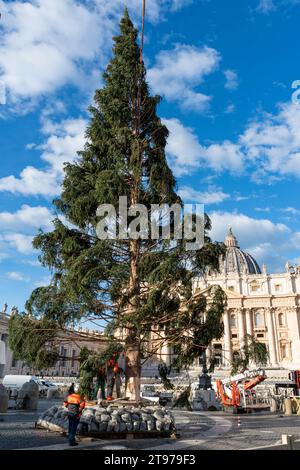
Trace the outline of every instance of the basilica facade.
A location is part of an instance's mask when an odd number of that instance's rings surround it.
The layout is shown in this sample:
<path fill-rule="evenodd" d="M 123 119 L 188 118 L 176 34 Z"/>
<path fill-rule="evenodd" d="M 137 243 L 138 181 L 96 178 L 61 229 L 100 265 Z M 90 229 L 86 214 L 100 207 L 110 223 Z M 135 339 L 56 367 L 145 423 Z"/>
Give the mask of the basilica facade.
<path fill-rule="evenodd" d="M 194 295 L 204 295 L 209 298 L 213 286 L 221 286 L 227 296 L 227 307 L 223 317 L 224 327 L 224 337 L 219 341 L 213 342 L 207 352 L 207 356 L 214 355 L 219 369 L 228 368 L 240 350 L 247 334 L 255 336 L 258 341 L 266 344 L 269 355 L 269 368 L 300 369 L 300 268 L 291 266 L 287 263 L 282 273 L 269 274 L 265 265 L 260 267 L 253 257 L 241 249 L 238 242 L 231 229 L 225 239 L 226 255 L 220 261 L 220 272 L 213 272 L 194 280 Z"/>
<path fill-rule="evenodd" d="M 202 277 L 195 278 L 193 282 L 193 296 L 206 296 L 209 301 L 215 286 L 220 286 L 224 291 L 227 297 L 227 305 L 223 316 L 224 330 L 224 335 L 221 340 L 213 341 L 206 353 L 208 358 L 212 356 L 216 365 L 216 370 L 223 371 L 229 370 L 234 359 L 239 355 L 246 336 L 251 335 L 267 346 L 269 357 L 268 369 L 300 370 L 300 267 L 290 266 L 287 262 L 282 273 L 270 274 L 264 264 L 261 268 L 252 256 L 241 249 L 237 239 L 230 228 L 225 241 L 226 251 L 225 256 L 221 259 L 219 272 L 211 272 Z M 50 375 L 78 375 L 79 363 L 78 359 L 80 348 L 83 344 L 92 349 L 105 348 L 107 341 L 103 334 L 97 332 L 69 331 L 59 338 L 61 358 L 53 369 L 46 372 Z M 9 315 L 5 307 L 0 314 L 0 377 L 8 373 L 25 373 L 26 366 L 19 361 L 14 360 L 13 355 L 8 346 L 8 325 Z M 169 345 L 165 343 L 160 347 L 157 355 L 146 362 L 142 369 L 145 376 L 158 376 L 157 366 L 160 361 L 171 365 L 176 351 Z M 198 361 L 194 368 L 199 372 L 201 365 Z"/>

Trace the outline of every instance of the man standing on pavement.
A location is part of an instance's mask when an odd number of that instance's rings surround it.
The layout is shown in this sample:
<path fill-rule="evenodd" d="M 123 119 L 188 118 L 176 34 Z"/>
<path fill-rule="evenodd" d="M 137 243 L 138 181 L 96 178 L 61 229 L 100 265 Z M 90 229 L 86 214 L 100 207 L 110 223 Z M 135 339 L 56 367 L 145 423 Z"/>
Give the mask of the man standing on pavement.
<path fill-rule="evenodd" d="M 68 438 L 70 446 L 74 446 L 78 445 L 75 438 L 77 429 L 83 409 L 85 408 L 85 401 L 81 397 L 79 390 L 79 385 L 76 384 L 74 387 L 74 393 L 69 394 L 65 400 L 63 405 L 68 409 L 69 431 Z"/>

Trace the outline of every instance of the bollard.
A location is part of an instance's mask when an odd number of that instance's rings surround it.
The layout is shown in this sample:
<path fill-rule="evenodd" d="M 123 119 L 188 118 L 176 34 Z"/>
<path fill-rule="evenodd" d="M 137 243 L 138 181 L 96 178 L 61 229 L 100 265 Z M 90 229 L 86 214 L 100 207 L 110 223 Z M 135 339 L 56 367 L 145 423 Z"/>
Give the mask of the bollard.
<path fill-rule="evenodd" d="M 285 415 L 290 416 L 292 415 L 292 405 L 291 398 L 285 398 L 284 402 L 285 410 Z"/>
<path fill-rule="evenodd" d="M 37 410 L 39 394 L 39 388 L 37 384 L 33 381 L 29 381 L 24 384 L 23 385 L 21 389 L 19 390 L 17 399 L 16 404 L 17 409 L 22 409 L 30 411 L 34 411 Z"/>
<path fill-rule="evenodd" d="M 270 410 L 272 413 L 276 413 L 277 411 L 277 403 L 275 399 L 273 397 L 271 400 L 270 406 Z"/>
<path fill-rule="evenodd" d="M 282 443 L 283 445 L 287 445 L 289 451 L 290 450 L 295 450 L 294 441 L 294 435 L 284 435 L 286 434 L 282 435 Z"/>
<path fill-rule="evenodd" d="M 6 413 L 8 408 L 8 401 L 9 401 L 7 389 L 1 384 L 0 385 L 0 413 Z"/>
<path fill-rule="evenodd" d="M 53 391 L 50 387 L 47 391 L 47 400 L 52 399 L 54 394 L 54 389 Z"/>

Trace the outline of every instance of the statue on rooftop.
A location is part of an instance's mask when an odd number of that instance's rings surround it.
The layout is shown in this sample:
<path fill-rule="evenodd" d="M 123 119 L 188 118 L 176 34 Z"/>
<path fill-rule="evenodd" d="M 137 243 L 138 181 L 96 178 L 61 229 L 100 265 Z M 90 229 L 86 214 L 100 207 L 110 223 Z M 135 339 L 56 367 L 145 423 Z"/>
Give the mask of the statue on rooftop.
<path fill-rule="evenodd" d="M 11 310 L 11 316 L 13 316 L 19 313 L 18 310 L 19 309 L 15 306 L 13 306 Z"/>

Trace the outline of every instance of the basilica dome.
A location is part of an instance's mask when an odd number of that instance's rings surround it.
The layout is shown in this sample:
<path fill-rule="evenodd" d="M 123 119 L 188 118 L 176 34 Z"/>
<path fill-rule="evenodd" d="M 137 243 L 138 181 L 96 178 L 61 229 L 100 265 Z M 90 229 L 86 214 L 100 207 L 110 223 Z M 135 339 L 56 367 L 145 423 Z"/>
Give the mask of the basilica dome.
<path fill-rule="evenodd" d="M 259 266 L 255 259 L 249 254 L 241 250 L 238 244 L 238 242 L 232 231 L 231 227 L 225 240 L 226 252 L 225 256 L 220 261 L 221 265 L 220 266 L 222 274 L 262 274 Z"/>

